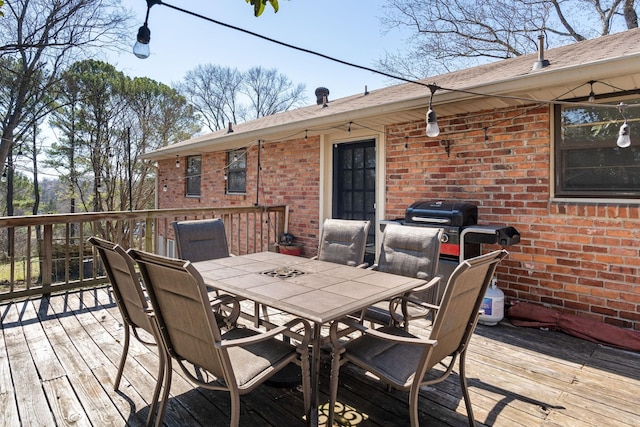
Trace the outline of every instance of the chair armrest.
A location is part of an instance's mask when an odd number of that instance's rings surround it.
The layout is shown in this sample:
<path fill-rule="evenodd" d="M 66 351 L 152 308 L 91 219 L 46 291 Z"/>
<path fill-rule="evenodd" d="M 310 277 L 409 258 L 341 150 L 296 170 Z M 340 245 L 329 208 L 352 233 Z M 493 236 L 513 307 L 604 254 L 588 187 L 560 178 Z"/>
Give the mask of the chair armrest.
<path fill-rule="evenodd" d="M 278 335 L 288 331 L 291 331 L 295 325 L 302 324 L 304 331 L 299 347 L 306 347 L 310 344 L 311 338 L 311 327 L 308 321 L 300 318 L 296 318 L 283 325 L 249 337 L 233 339 L 228 340 L 224 339 L 215 345 L 221 348 L 237 346 L 244 346 L 271 339 Z M 299 329 L 294 332 L 300 337 Z"/>
<path fill-rule="evenodd" d="M 417 299 L 411 295 L 414 292 L 420 292 L 436 286 L 436 291 L 443 276 L 436 276 L 423 285 L 417 287 L 401 296 L 390 299 L 389 310 L 390 314 L 395 325 L 404 322 L 421 317 L 423 316 L 411 316 L 408 311 L 408 305 L 411 305 L 425 309 L 428 311 L 437 310 L 439 307 L 433 304 Z M 397 309 L 398 305 L 401 305 L 401 311 L 404 318 L 399 318 L 397 314 Z"/>
<path fill-rule="evenodd" d="M 372 264 L 371 266 L 367 267 L 367 269 L 372 270 L 378 270 L 378 264 L 376 263 Z"/>
<path fill-rule="evenodd" d="M 332 323 L 330 329 L 331 341 L 335 348 L 342 348 L 338 340 L 338 324 L 341 323 L 346 325 L 350 328 L 358 331 L 364 334 L 369 335 L 384 340 L 396 343 L 418 345 L 429 345 L 433 346 L 437 345 L 437 340 L 427 339 L 414 336 L 408 336 L 407 332 L 399 328 L 395 328 L 401 335 L 390 334 L 377 329 L 375 329 L 368 327 L 354 319 L 344 318 Z"/>
<path fill-rule="evenodd" d="M 316 256 L 311 257 L 310 259 L 313 260 L 317 260 L 318 258 L 317 254 Z"/>

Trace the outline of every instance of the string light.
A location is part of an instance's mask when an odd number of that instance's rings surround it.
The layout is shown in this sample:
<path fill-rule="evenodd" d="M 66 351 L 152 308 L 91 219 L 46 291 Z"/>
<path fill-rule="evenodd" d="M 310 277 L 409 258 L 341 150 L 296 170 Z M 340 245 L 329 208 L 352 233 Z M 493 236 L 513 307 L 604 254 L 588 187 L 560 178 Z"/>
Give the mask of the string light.
<path fill-rule="evenodd" d="M 621 125 L 616 143 L 618 147 L 623 148 L 629 147 L 631 145 L 630 132 L 629 126 L 627 123 L 627 119 L 624 113 L 624 110 L 626 106 L 622 101 L 618 107 L 619 110 L 624 119 L 624 123 Z"/>
<path fill-rule="evenodd" d="M 592 80 L 593 81 L 589 81 L 590 87 L 590 91 L 588 99 L 588 102 L 593 103 L 595 100 L 595 95 L 593 89 L 593 84 L 596 82 Z"/>
<path fill-rule="evenodd" d="M 150 39 L 150 31 L 148 27 L 148 23 L 149 13 L 152 6 L 156 4 L 161 4 L 161 0 L 146 0 L 147 4 L 147 9 L 144 24 L 139 28 L 136 39 L 136 42 L 133 47 L 133 52 L 135 56 L 141 59 L 147 59 L 150 55 L 150 49 L 149 45 Z"/>
<path fill-rule="evenodd" d="M 432 104 L 433 96 L 438 88 L 438 87 L 432 84 L 429 88 L 431 92 L 429 102 L 429 107 L 426 115 L 426 119 L 427 123 L 426 132 L 427 136 L 432 137 L 436 137 L 440 134 L 440 130 L 437 121 L 436 113 L 432 108 Z"/>
<path fill-rule="evenodd" d="M 179 155 L 176 155 L 176 158 L 175 167 L 178 168 L 180 167 L 180 164 Z"/>

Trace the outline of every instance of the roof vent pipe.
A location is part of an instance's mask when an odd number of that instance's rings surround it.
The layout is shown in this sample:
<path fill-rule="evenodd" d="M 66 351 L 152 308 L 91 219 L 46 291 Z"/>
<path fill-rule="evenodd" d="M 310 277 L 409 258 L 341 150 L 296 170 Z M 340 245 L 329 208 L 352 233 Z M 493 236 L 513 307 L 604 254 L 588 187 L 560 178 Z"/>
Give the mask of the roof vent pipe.
<path fill-rule="evenodd" d="M 315 94 L 317 98 L 317 105 L 325 105 L 325 107 L 328 101 L 329 89 L 328 89 L 324 87 L 319 87 L 315 90 Z"/>
<path fill-rule="evenodd" d="M 544 59 L 544 35 L 540 34 L 538 37 L 538 59 L 534 64 L 532 69 L 535 70 L 539 70 L 551 64 L 548 60 Z"/>

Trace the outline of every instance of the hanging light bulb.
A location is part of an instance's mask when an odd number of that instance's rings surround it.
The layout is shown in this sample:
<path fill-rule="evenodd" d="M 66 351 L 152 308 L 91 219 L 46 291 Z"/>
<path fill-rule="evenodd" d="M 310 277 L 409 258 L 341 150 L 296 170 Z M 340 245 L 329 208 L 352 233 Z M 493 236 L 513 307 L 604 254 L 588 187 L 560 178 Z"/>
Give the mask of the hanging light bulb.
<path fill-rule="evenodd" d="M 622 101 L 618 106 L 619 111 L 624 119 L 624 123 L 621 125 L 616 143 L 618 147 L 623 148 L 629 147 L 631 145 L 630 134 L 630 129 L 628 124 L 627 119 L 624 113 L 624 110 L 626 106 Z"/>
<path fill-rule="evenodd" d="M 150 37 L 150 31 L 148 27 L 146 21 L 138 30 L 137 38 L 136 42 L 133 47 L 133 52 L 135 56 L 141 59 L 147 59 L 150 55 L 150 49 L 149 45 Z"/>
<path fill-rule="evenodd" d="M 431 93 L 429 103 L 429 108 L 426 115 L 426 119 L 427 123 L 426 132 L 427 136 L 432 137 L 436 137 L 440 134 L 440 130 L 437 121 L 436 113 L 432 108 L 432 102 L 433 96 L 437 89 L 437 87 L 433 85 L 429 86 Z"/>
<path fill-rule="evenodd" d="M 618 147 L 623 148 L 629 147 L 631 144 L 630 133 L 629 126 L 626 121 L 621 125 L 619 132 L 618 138 L 616 143 Z"/>
<path fill-rule="evenodd" d="M 589 102 L 591 103 L 595 101 L 595 95 L 593 89 L 593 83 L 595 83 L 595 81 L 591 81 L 589 82 L 590 86 L 590 91 L 588 101 Z"/>
<path fill-rule="evenodd" d="M 168 188 L 166 182 L 163 186 L 163 192 L 167 192 L 168 190 Z"/>
<path fill-rule="evenodd" d="M 135 56 L 141 59 L 147 59 L 150 55 L 150 49 L 149 45 L 150 39 L 150 31 L 148 27 L 148 23 L 149 13 L 152 6 L 156 4 L 161 4 L 161 0 L 146 0 L 147 4 L 147 9 L 144 23 L 139 29 L 137 35 L 136 42 L 133 47 L 133 52 Z"/>
<path fill-rule="evenodd" d="M 1 182 L 5 183 L 7 179 L 7 175 L 6 170 L 4 170 L 1 176 Z"/>
<path fill-rule="evenodd" d="M 436 113 L 430 108 L 428 111 L 426 116 L 427 122 L 426 134 L 430 137 L 437 137 L 440 133 L 439 127 L 437 122 Z"/>
<path fill-rule="evenodd" d="M 175 165 L 177 169 L 178 167 L 179 169 L 180 165 L 179 155 L 176 156 L 176 160 Z"/>

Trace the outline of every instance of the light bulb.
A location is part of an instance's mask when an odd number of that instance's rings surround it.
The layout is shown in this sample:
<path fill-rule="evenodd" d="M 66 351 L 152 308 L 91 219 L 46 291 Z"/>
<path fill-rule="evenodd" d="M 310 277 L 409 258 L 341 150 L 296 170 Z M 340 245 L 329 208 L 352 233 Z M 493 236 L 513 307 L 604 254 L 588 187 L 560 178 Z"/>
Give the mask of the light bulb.
<path fill-rule="evenodd" d="M 435 137 L 439 135 L 440 131 L 438 126 L 435 112 L 431 109 L 429 109 L 426 116 L 427 120 L 426 134 L 430 137 Z"/>
<path fill-rule="evenodd" d="M 179 168 L 180 166 L 180 162 L 179 158 L 177 158 L 175 164 L 176 168 Z"/>
<path fill-rule="evenodd" d="M 164 184 L 163 187 L 163 192 L 167 192 L 168 191 L 167 184 Z"/>
<path fill-rule="evenodd" d="M 617 146 L 621 148 L 625 148 L 630 146 L 631 144 L 630 133 L 629 126 L 626 121 L 625 121 L 621 127 L 620 126 L 619 135 L 617 141 Z"/>
<path fill-rule="evenodd" d="M 133 47 L 133 52 L 135 56 L 141 59 L 145 59 L 149 57 L 150 55 L 150 49 L 149 44 L 145 44 L 138 42 L 136 42 Z"/>
<path fill-rule="evenodd" d="M 135 56 L 141 59 L 147 59 L 150 55 L 150 49 L 149 45 L 150 37 L 150 31 L 146 23 L 138 29 L 137 40 L 133 47 L 133 52 Z"/>

